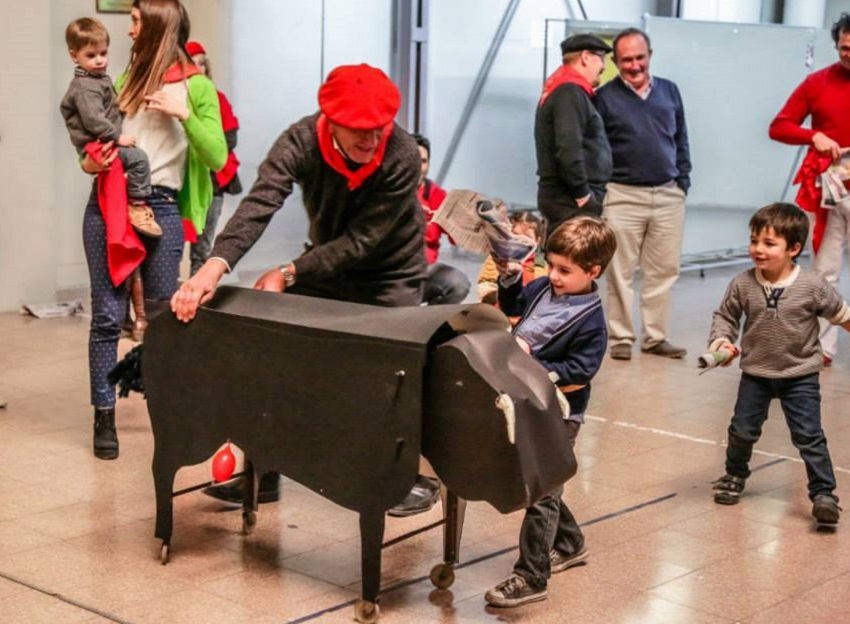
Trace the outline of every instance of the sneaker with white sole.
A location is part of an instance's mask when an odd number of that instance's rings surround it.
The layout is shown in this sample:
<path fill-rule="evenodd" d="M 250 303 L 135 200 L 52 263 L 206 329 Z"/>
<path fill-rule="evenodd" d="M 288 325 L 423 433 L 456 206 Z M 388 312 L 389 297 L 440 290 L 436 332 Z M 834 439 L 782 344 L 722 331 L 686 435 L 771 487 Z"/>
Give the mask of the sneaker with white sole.
<path fill-rule="evenodd" d="M 571 555 L 565 555 L 553 549 L 550 553 L 550 566 L 552 574 L 562 572 L 572 567 L 585 564 L 589 556 L 588 549 L 584 547 L 579 551 Z"/>
<path fill-rule="evenodd" d="M 529 583 L 524 577 L 515 574 L 510 577 L 489 591 L 485 595 L 485 599 L 488 604 L 498 607 L 515 607 L 532 602 L 541 601 L 547 598 L 548 593 L 546 588 L 536 588 Z"/>
<path fill-rule="evenodd" d="M 741 494 L 745 488 L 746 478 L 726 474 L 711 484 L 715 490 L 714 499 L 716 503 L 726 505 L 733 505 L 738 503 Z"/>

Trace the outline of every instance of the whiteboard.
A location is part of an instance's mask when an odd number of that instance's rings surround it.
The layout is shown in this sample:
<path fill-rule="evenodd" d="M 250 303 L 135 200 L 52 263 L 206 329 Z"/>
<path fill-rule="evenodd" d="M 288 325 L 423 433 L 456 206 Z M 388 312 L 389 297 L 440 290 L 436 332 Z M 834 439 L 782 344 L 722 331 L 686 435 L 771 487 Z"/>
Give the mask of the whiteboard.
<path fill-rule="evenodd" d="M 653 54 L 651 64 L 652 73 L 678 83 L 684 103 L 693 165 L 692 184 L 687 205 L 739 207 L 750 210 L 780 199 L 798 149 L 769 140 L 768 126 L 793 90 L 808 73 L 807 58 L 811 57 L 817 31 L 813 29 L 771 25 L 692 21 L 644 16 L 644 26 L 652 41 Z"/>

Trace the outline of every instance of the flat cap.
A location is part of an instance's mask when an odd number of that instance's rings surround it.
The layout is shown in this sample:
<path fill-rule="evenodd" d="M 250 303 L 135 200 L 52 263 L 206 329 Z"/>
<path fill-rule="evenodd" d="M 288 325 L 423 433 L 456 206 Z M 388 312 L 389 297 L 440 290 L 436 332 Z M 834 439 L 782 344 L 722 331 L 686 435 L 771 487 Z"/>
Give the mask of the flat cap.
<path fill-rule="evenodd" d="M 583 33 L 573 35 L 561 42 L 560 46 L 563 55 L 572 52 L 576 52 L 585 50 L 592 51 L 599 51 L 607 53 L 612 52 L 612 48 L 596 35 Z"/>
<path fill-rule="evenodd" d="M 353 129 L 372 129 L 382 127 L 393 121 L 400 107 L 401 98 L 398 88 L 381 70 L 365 64 L 340 66 L 331 71 L 324 84 L 320 87 L 318 99 L 321 110 L 331 122 Z"/>

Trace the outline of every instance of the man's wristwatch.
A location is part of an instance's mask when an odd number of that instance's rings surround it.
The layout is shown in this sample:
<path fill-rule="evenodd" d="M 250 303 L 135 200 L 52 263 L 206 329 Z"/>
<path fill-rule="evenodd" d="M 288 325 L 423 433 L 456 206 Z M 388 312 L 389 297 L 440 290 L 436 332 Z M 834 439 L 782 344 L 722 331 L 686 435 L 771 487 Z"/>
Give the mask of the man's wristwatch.
<path fill-rule="evenodd" d="M 294 285 L 296 280 L 296 276 L 291 264 L 280 265 L 279 269 L 283 276 L 284 280 L 285 287 L 290 287 Z"/>

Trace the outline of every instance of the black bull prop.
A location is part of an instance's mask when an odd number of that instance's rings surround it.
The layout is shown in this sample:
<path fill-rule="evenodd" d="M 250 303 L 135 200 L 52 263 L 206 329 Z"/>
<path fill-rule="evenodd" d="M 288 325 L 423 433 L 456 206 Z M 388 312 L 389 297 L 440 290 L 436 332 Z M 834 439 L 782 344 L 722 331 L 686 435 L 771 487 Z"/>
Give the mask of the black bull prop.
<path fill-rule="evenodd" d="M 276 470 L 360 515 L 362 555 L 362 602 L 377 609 L 385 512 L 407 494 L 417 476 L 420 452 L 430 461 L 449 494 L 443 508 L 461 517 L 447 518 L 445 575 L 456 562 L 464 500 L 484 500 L 504 514 L 522 509 L 575 474 L 576 461 L 567 439 L 557 392 L 543 368 L 521 351 L 507 331 L 508 322 L 500 312 L 484 304 L 404 308 L 386 308 L 222 286 L 211 303 L 200 309 L 195 320 L 185 325 L 168 312 L 154 318 L 146 334 L 143 374 L 155 444 L 153 463 L 157 507 L 156 536 L 162 540 L 165 563 L 172 534 L 172 486 L 178 468 L 206 461 L 228 438 L 246 452 L 246 533 L 255 522 L 257 475 Z"/>

